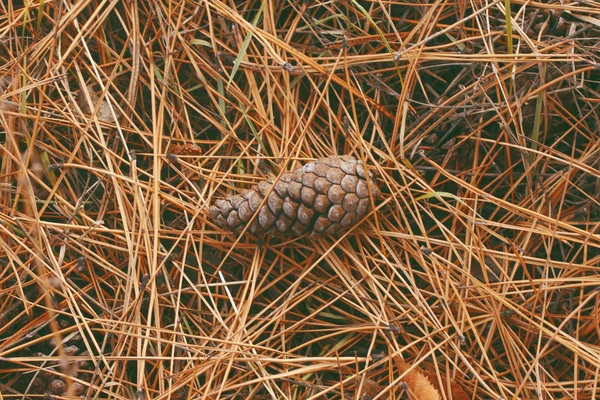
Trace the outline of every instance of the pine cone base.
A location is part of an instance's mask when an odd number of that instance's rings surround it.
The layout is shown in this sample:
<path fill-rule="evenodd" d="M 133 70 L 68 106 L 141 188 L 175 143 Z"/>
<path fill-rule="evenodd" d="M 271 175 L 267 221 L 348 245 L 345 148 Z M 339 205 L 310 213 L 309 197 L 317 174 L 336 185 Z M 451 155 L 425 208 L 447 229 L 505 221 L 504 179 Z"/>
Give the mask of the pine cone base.
<path fill-rule="evenodd" d="M 323 158 L 305 165 L 291 172 L 284 172 L 277 181 L 267 180 L 239 194 L 217 201 L 210 208 L 210 213 L 217 226 L 234 231 L 240 231 L 250 222 L 249 231 L 255 234 L 264 233 L 275 236 L 302 235 L 306 233 L 317 234 L 338 234 L 349 229 L 358 223 L 371 209 L 371 196 L 375 197 L 379 192 L 372 179 L 372 175 L 361 162 L 350 155 Z"/>

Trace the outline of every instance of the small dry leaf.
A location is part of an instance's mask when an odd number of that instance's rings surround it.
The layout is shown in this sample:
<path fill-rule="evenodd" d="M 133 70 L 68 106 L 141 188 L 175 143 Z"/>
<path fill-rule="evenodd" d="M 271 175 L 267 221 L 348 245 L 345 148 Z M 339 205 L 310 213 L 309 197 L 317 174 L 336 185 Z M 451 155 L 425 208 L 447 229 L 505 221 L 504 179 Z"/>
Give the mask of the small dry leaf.
<path fill-rule="evenodd" d="M 371 399 L 375 397 L 385 389 L 373 380 L 369 378 L 364 378 L 364 380 L 362 383 L 362 390 L 360 398 L 365 399 Z M 357 390 L 360 386 L 360 379 L 357 379 L 356 386 L 357 384 Z M 389 396 L 384 396 L 380 399 L 387 399 Z"/>
<path fill-rule="evenodd" d="M 440 400 L 441 398 L 439 392 L 429 379 L 425 372 L 418 367 L 412 369 L 409 373 L 404 376 L 403 381 L 407 387 L 407 391 L 411 400 Z M 402 374 L 412 366 L 403 361 L 399 361 L 397 364 L 398 368 L 398 373 Z"/>
<path fill-rule="evenodd" d="M 454 382 L 451 382 L 450 393 L 448 393 L 447 387 L 440 388 L 439 382 L 435 373 L 425 372 L 424 373 L 428 378 L 431 384 L 435 387 L 438 392 L 445 392 L 448 399 L 455 400 L 469 400 L 470 398 L 463 390 L 459 385 Z M 445 378 L 446 377 L 442 376 L 442 381 L 445 382 Z"/>
<path fill-rule="evenodd" d="M 382 392 L 385 389 L 372 379 L 368 378 L 362 378 L 357 377 L 355 382 L 357 391 L 361 386 L 361 379 L 362 381 L 362 389 L 360 394 L 356 394 L 354 397 L 358 399 L 365 400 L 374 398 Z M 343 374 L 348 375 L 354 375 L 353 370 L 346 366 L 341 366 L 340 370 Z M 387 395 L 380 398 L 383 399 L 388 399 Z"/>
<path fill-rule="evenodd" d="M 410 400 L 442 400 L 440 393 L 445 392 L 448 399 L 453 400 L 470 400 L 469 396 L 454 382 L 451 382 L 450 393 L 445 386 L 441 389 L 436 375 L 416 367 L 404 376 L 401 387 L 403 387 Z M 360 394 L 355 398 L 366 399 L 371 399 L 381 394 L 385 388 L 372 379 L 365 377 L 362 382 L 362 389 Z M 403 374 L 412 366 L 404 361 L 397 361 L 398 374 Z M 347 366 L 342 366 L 340 369 L 343 374 L 352 375 L 355 373 Z M 361 379 L 357 377 L 356 384 L 356 390 L 361 384 Z M 381 399 L 387 399 L 388 395 L 382 395 Z M 444 382 L 446 378 L 442 376 Z"/>
<path fill-rule="evenodd" d="M 483 267 L 479 261 L 475 258 L 473 258 L 471 268 L 471 274 L 481 282 L 486 282 L 486 275 L 488 283 L 496 283 L 500 282 L 501 271 L 496 260 L 492 256 L 486 255 L 484 257 L 485 268 L 485 272 Z"/>
<path fill-rule="evenodd" d="M 192 144 L 185 143 L 183 144 L 174 144 L 169 147 L 169 153 L 177 156 L 186 155 L 192 155 L 194 156 L 201 155 L 202 152 L 200 147 L 196 145 Z"/>
<path fill-rule="evenodd" d="M 116 121 L 121 115 L 118 109 L 113 105 L 114 117 L 106 97 L 99 103 L 101 92 L 96 91 L 93 86 L 88 84 L 86 88 L 90 98 L 92 107 L 99 107 L 97 114 L 98 120 L 109 123 L 116 123 Z M 92 109 L 87 100 L 85 93 L 82 91 L 79 97 L 79 104 L 83 112 L 87 114 L 92 114 Z"/>

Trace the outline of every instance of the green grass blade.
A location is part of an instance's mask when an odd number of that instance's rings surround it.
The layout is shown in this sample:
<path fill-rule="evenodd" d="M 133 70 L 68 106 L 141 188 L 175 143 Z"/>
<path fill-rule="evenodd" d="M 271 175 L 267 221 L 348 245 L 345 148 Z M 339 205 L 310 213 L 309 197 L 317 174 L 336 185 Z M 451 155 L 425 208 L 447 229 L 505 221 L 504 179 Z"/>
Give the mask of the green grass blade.
<path fill-rule="evenodd" d="M 234 65 L 231 72 L 230 78 L 228 82 L 227 87 L 231 84 L 240 65 L 242 60 L 246 53 L 254 33 L 250 32 L 249 31 L 248 35 L 244 41 L 237 57 L 236 58 Z M 256 26 L 262 16 L 266 2 L 267 1 L 263 1 L 252 23 L 253 26 Z"/>
<path fill-rule="evenodd" d="M 506 24 L 507 40 L 508 54 L 513 54 L 513 46 L 512 23 L 511 4 L 510 0 L 505 0 L 505 16 Z"/>

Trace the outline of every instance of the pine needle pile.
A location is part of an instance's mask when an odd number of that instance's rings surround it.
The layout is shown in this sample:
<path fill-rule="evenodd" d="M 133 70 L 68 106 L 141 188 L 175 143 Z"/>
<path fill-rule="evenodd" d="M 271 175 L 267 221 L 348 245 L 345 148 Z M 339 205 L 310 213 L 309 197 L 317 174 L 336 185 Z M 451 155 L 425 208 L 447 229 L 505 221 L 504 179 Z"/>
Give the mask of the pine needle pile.
<path fill-rule="evenodd" d="M 229 399 L 600 399 L 600 123 L 600 7 L 597 2 L 499 0 L 428 2 L 407 1 L 118 1 L 80 0 L 26 2 L 12 0 L 0 2 L 0 398 Z M 277 190 L 277 184 L 295 182 L 293 170 L 311 174 L 315 159 L 355 160 L 363 173 L 343 171 L 323 184 L 341 185 L 347 174 L 354 176 L 343 194 L 356 203 L 333 196 L 321 210 L 315 196 L 324 194 L 298 177 L 310 200 Z M 214 209 L 238 199 L 249 202 L 249 192 L 258 195 L 256 207 L 231 223 Z M 297 207 L 292 220 L 311 227 L 282 225 L 286 235 L 269 235 L 275 216 L 283 221 L 285 200 Z"/>

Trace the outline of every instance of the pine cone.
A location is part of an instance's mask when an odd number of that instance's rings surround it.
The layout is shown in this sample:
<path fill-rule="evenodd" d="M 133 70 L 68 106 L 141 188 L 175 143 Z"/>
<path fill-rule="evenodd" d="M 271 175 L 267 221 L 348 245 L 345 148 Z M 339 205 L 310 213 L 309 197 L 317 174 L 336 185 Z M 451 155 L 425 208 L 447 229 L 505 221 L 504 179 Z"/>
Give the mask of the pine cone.
<path fill-rule="evenodd" d="M 371 203 L 369 192 L 375 197 L 379 192 L 372 180 L 372 174 L 366 170 L 361 161 L 347 155 L 323 158 L 290 172 L 283 173 L 278 181 L 267 180 L 248 190 L 244 190 L 240 195 L 234 195 L 222 200 L 218 200 L 210 208 L 211 215 L 216 224 L 223 228 L 235 231 L 241 231 L 258 212 L 248 230 L 255 234 L 267 233 L 273 236 L 310 233 L 319 234 L 324 233 L 335 234 L 345 231 L 360 221 L 370 209 Z"/>

